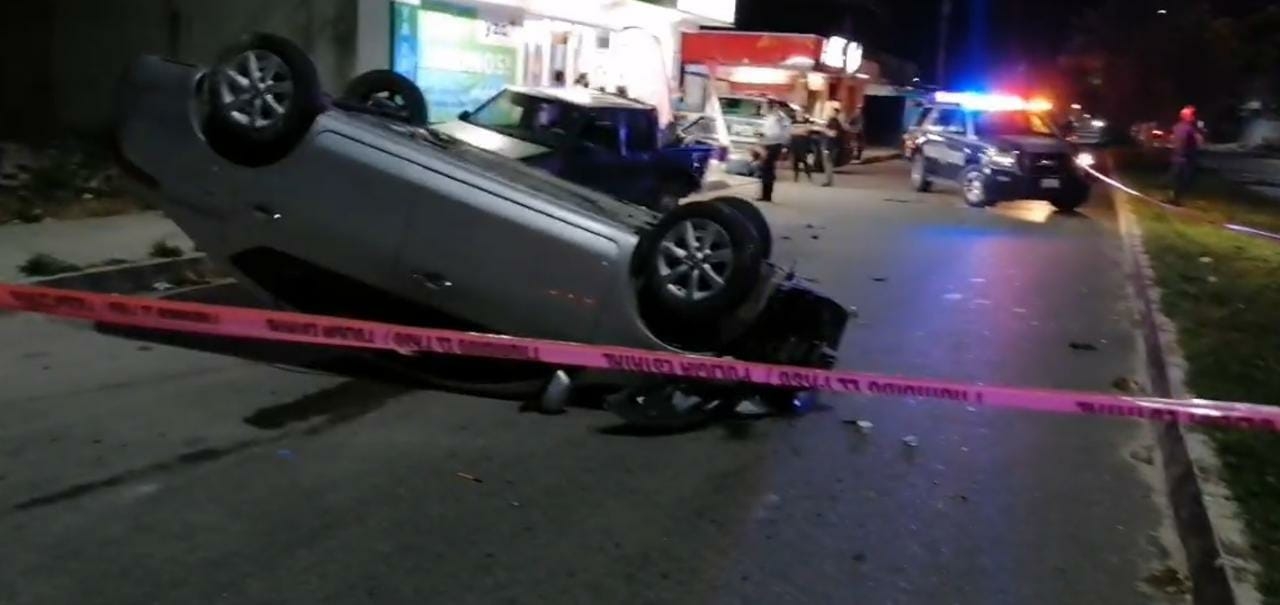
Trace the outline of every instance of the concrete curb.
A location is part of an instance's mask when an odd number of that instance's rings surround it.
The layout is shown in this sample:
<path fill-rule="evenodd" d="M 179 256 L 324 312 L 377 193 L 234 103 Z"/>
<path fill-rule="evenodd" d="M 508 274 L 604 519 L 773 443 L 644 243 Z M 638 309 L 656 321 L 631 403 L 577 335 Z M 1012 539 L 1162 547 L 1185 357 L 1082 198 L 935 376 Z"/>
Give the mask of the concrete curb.
<path fill-rule="evenodd" d="M 865 165 L 881 163 L 903 158 L 904 157 L 901 152 L 896 153 L 866 157 L 853 164 L 859 165 Z"/>
<path fill-rule="evenodd" d="M 22 284 L 28 285 L 103 293 L 124 294 L 152 290 L 154 285 L 162 282 L 178 287 L 198 280 L 211 280 L 221 276 L 221 272 L 217 270 L 204 254 L 193 254 L 178 258 L 146 261 L 100 268 L 80 272 L 26 280 Z"/>
<path fill-rule="evenodd" d="M 1184 428 L 1176 423 L 1155 425 L 1155 437 L 1161 455 L 1165 483 L 1177 533 L 1183 546 L 1192 582 L 1192 600 L 1199 605 L 1254 605 L 1263 601 L 1252 581 L 1257 566 L 1249 560 L 1247 542 L 1239 512 L 1230 499 L 1226 486 L 1216 479 L 1220 465 L 1215 451 L 1207 436 Z M 1143 243 L 1141 227 L 1126 197 L 1113 196 L 1119 217 L 1121 234 L 1126 250 L 1132 288 L 1137 298 L 1141 323 L 1141 342 L 1144 350 L 1150 389 L 1155 396 L 1183 398 L 1190 396 L 1185 385 L 1188 365 L 1177 342 L 1176 326 L 1161 311 L 1154 269 Z M 1242 555 L 1230 557 L 1223 553 Z"/>

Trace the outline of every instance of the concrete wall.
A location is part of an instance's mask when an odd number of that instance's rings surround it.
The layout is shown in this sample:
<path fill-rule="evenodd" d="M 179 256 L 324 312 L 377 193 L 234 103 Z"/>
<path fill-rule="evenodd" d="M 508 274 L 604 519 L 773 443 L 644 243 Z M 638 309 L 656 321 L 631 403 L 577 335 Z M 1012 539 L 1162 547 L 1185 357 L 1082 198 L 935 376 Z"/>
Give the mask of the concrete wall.
<path fill-rule="evenodd" d="M 18 127 L 33 120 L 49 126 L 46 131 L 102 132 L 109 129 L 112 93 L 119 75 L 134 57 L 146 53 L 163 54 L 194 63 L 208 64 L 225 44 L 250 31 L 262 31 L 283 35 L 300 44 L 315 60 L 326 89 L 336 92 L 358 70 L 388 65 L 390 0 L 45 0 L 6 2 L 0 20 L 4 28 L 0 33 L 0 112 L 0 137 L 14 136 L 29 128 Z M 372 37 L 366 41 L 360 39 L 362 29 Z"/>

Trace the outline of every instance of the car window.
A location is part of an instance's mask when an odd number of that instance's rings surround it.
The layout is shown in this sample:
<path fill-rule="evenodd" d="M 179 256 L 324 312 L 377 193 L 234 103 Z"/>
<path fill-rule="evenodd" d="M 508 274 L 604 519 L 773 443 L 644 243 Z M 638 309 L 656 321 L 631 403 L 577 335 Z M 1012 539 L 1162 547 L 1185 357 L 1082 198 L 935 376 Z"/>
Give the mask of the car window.
<path fill-rule="evenodd" d="M 926 129 L 955 134 L 962 134 L 966 133 L 965 117 L 961 110 L 952 108 L 939 108 L 930 113 L 930 121 L 926 123 Z"/>
<path fill-rule="evenodd" d="M 583 110 L 579 107 L 563 101 L 509 90 L 505 90 L 486 102 L 465 118 L 466 122 L 519 139 L 551 147 L 557 146 L 581 119 Z"/>
<path fill-rule="evenodd" d="M 1016 111 L 1005 111 L 1001 112 L 974 112 L 975 130 L 979 137 L 1018 136 L 1056 136 L 1056 132 L 1048 122 L 1042 116 L 1033 113 Z"/>
<path fill-rule="evenodd" d="M 927 107 L 922 109 L 915 122 L 913 127 L 919 128 L 923 127 L 927 121 L 931 118 L 934 111 L 933 107 Z"/>
<path fill-rule="evenodd" d="M 760 99 L 752 99 L 737 97 L 721 98 L 721 111 L 725 116 L 740 117 L 762 118 L 764 115 L 764 100 Z"/>
<path fill-rule="evenodd" d="M 656 149 L 658 145 L 658 133 L 656 127 L 656 115 L 647 111 L 625 111 L 620 113 L 626 129 L 625 152 L 629 154 L 650 152 Z"/>
<path fill-rule="evenodd" d="M 583 142 L 596 147 L 616 152 L 621 149 L 621 139 L 618 126 L 607 119 L 597 118 L 592 120 L 583 128 L 580 137 Z"/>

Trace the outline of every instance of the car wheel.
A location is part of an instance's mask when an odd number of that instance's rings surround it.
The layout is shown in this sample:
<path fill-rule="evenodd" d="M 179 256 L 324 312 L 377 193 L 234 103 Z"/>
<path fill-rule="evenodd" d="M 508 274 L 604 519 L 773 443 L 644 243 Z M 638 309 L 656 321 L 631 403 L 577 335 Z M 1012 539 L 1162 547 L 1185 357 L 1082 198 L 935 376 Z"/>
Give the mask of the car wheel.
<path fill-rule="evenodd" d="M 314 63 L 301 48 L 283 37 L 270 34 L 258 33 L 248 35 L 238 43 L 224 50 L 209 73 L 205 88 L 208 112 L 204 122 L 204 133 L 211 148 L 229 161 L 248 166 L 260 166 L 278 161 L 287 155 L 307 133 L 315 119 L 323 110 L 323 93 Z"/>
<path fill-rule="evenodd" d="M 989 197 L 986 189 L 985 176 L 979 167 L 972 166 L 965 169 L 962 175 L 961 180 L 964 201 L 968 206 L 978 208 L 984 207 L 989 205 Z"/>
<path fill-rule="evenodd" d="M 771 229 L 764 214 L 756 205 L 745 199 L 737 197 L 720 197 L 711 199 L 710 203 L 719 203 L 727 205 L 736 211 L 752 225 L 763 249 L 762 254 L 765 260 L 771 258 L 773 238 Z"/>
<path fill-rule="evenodd" d="M 1077 197 L 1054 199 L 1049 201 L 1057 211 L 1066 213 L 1075 211 L 1088 199 L 1084 196 L 1075 196 Z"/>
<path fill-rule="evenodd" d="M 637 251 L 643 296 L 650 301 L 658 312 L 655 316 L 667 324 L 694 326 L 720 318 L 724 313 L 743 303 L 759 284 L 764 253 L 761 237 L 748 219 L 738 210 L 726 204 L 696 202 L 680 206 L 666 215 L 644 236 Z"/>
<path fill-rule="evenodd" d="M 401 74 L 391 70 L 372 70 L 364 73 L 352 80 L 345 89 L 341 97 L 343 101 L 371 108 L 388 115 L 406 124 L 421 126 L 427 123 L 428 106 L 421 89 L 412 81 Z"/>
<path fill-rule="evenodd" d="M 918 153 L 912 156 L 910 179 L 913 187 L 916 191 L 923 192 L 929 192 L 932 188 L 932 182 L 928 177 L 925 159 L 923 154 Z"/>

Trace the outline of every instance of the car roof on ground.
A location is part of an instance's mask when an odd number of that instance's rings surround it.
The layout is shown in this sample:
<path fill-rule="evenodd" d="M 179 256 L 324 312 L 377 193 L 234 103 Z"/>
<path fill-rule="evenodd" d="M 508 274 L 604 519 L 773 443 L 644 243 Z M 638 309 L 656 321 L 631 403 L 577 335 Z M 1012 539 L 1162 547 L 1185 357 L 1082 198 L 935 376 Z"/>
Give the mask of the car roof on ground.
<path fill-rule="evenodd" d="M 654 109 L 651 105 L 638 100 L 631 99 L 615 94 L 582 87 L 533 87 L 511 86 L 507 89 L 519 93 L 588 107 L 634 109 Z"/>

